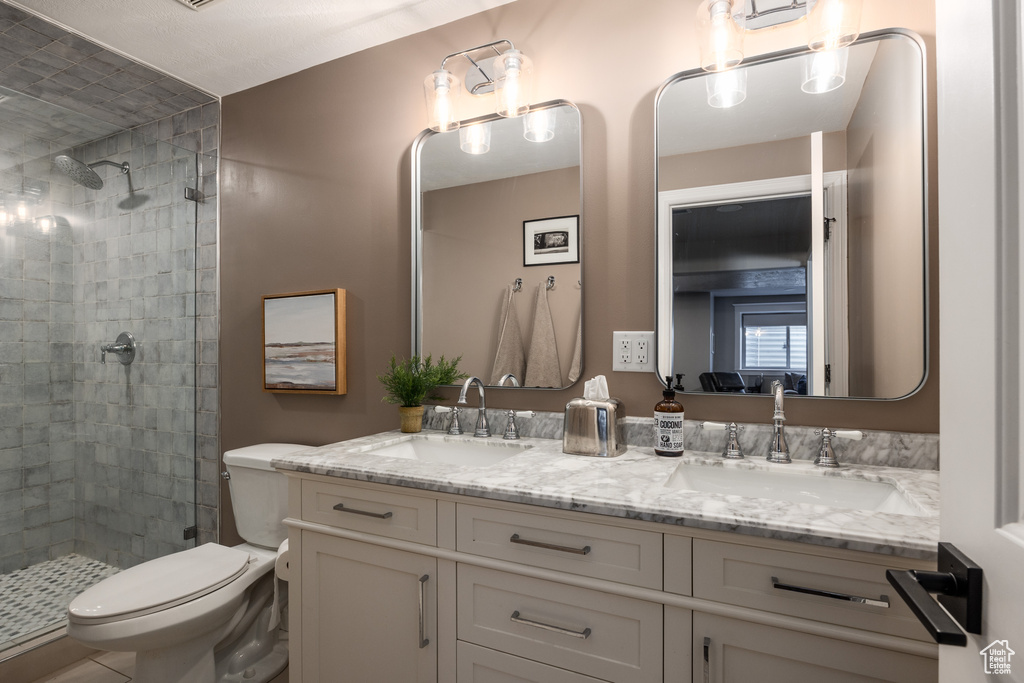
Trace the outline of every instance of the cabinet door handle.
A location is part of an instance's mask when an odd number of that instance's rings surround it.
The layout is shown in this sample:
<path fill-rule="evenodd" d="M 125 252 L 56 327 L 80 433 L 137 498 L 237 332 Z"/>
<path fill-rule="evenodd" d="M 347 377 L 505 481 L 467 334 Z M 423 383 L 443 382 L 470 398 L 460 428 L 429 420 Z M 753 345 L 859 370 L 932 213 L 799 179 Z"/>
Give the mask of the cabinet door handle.
<path fill-rule="evenodd" d="M 710 668 L 709 653 L 711 641 L 710 637 L 704 637 L 703 642 L 703 679 L 704 683 L 710 683 Z"/>
<path fill-rule="evenodd" d="M 545 630 L 581 639 L 587 639 L 591 634 L 591 630 L 589 627 L 581 631 L 576 631 L 531 620 L 520 617 L 520 613 L 517 609 L 510 617 L 510 621 L 517 623 L 531 626 Z"/>
<path fill-rule="evenodd" d="M 564 552 L 581 555 L 588 555 L 592 548 L 588 545 L 581 548 L 577 548 L 523 539 L 517 533 L 510 536 L 510 542 L 512 543 L 525 545 Z"/>
<path fill-rule="evenodd" d="M 779 582 L 777 577 L 771 577 L 773 588 L 783 590 L 795 592 L 871 606 L 887 608 L 891 605 L 888 596 L 882 595 L 878 598 L 868 598 L 841 593 L 785 584 Z"/>
<path fill-rule="evenodd" d="M 429 640 L 426 636 L 425 612 L 426 594 L 426 583 L 429 579 L 429 575 L 422 575 L 419 580 L 419 648 L 423 649 L 429 644 Z"/>
<path fill-rule="evenodd" d="M 339 503 L 333 506 L 333 510 L 349 513 L 361 515 L 381 519 L 390 519 L 394 514 L 390 511 L 383 513 L 378 513 L 350 508 L 346 508 L 343 503 Z"/>

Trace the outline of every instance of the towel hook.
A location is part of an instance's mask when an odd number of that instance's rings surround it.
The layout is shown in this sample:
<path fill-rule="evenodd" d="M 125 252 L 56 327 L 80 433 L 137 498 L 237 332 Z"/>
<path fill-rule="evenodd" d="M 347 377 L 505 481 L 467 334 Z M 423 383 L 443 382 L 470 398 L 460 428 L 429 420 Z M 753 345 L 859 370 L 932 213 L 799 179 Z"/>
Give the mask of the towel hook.
<path fill-rule="evenodd" d="M 551 275 L 552 276 L 548 276 L 547 281 L 546 289 L 549 290 L 553 289 L 555 285 L 555 276 Z"/>
<path fill-rule="evenodd" d="M 516 278 L 514 282 L 513 292 L 518 292 L 521 290 L 523 281 L 522 278 Z"/>

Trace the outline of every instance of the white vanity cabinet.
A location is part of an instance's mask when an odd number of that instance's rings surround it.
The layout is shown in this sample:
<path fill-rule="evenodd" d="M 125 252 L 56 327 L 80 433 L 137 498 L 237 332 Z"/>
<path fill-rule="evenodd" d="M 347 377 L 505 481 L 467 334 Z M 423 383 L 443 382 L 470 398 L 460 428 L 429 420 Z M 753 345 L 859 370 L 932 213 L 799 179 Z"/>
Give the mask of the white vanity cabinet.
<path fill-rule="evenodd" d="M 759 681 L 937 681 L 937 648 L 900 600 L 888 600 L 885 567 L 928 568 L 928 563 L 796 543 L 293 472 L 290 479 L 291 603 L 291 676 L 294 681 L 408 683 L 427 680 L 462 683 L 709 683 Z"/>

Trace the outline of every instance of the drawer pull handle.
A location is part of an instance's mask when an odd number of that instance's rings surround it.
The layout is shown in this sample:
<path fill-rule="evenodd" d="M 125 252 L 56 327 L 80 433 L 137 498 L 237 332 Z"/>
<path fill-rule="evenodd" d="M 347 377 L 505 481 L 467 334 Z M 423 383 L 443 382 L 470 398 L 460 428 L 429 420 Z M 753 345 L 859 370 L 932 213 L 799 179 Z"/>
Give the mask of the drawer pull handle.
<path fill-rule="evenodd" d="M 425 623 L 426 583 L 429 579 L 429 575 L 424 575 L 419 578 L 419 650 L 424 648 L 431 642 L 425 636 L 426 627 Z"/>
<path fill-rule="evenodd" d="M 510 618 L 512 622 L 531 626 L 545 630 L 581 639 L 587 639 L 591 634 L 591 630 L 589 627 L 581 631 L 576 631 L 531 620 L 520 617 L 520 613 L 518 610 L 513 612 Z"/>
<path fill-rule="evenodd" d="M 773 588 L 834 599 L 877 607 L 889 608 L 890 604 L 888 596 L 882 595 L 878 598 L 869 598 L 834 592 L 791 585 L 780 583 L 778 579 L 773 576 L 772 579 Z"/>
<path fill-rule="evenodd" d="M 346 508 L 343 503 L 339 503 L 333 506 L 333 509 L 337 511 L 361 515 L 381 519 L 390 519 L 394 514 L 390 511 L 383 513 L 378 513 L 350 508 Z"/>
<path fill-rule="evenodd" d="M 510 538 L 511 543 L 526 545 L 541 548 L 581 555 L 588 555 L 592 548 L 588 545 L 581 548 L 576 548 L 523 539 L 517 534 L 513 534 Z"/>
<path fill-rule="evenodd" d="M 703 679 L 704 683 L 710 683 L 710 660 L 709 653 L 711 641 L 710 637 L 704 637 L 703 642 Z"/>

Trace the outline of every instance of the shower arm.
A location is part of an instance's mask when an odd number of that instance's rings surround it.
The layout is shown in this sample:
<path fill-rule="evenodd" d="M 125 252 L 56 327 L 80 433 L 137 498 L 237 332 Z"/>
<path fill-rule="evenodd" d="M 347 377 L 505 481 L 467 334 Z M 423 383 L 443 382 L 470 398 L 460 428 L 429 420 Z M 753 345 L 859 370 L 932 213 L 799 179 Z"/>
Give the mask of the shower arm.
<path fill-rule="evenodd" d="M 107 160 L 103 160 L 88 164 L 89 168 L 93 168 L 97 166 L 106 165 L 113 166 L 119 168 L 123 174 L 128 174 L 130 171 L 130 167 L 129 162 L 118 163 Z"/>

